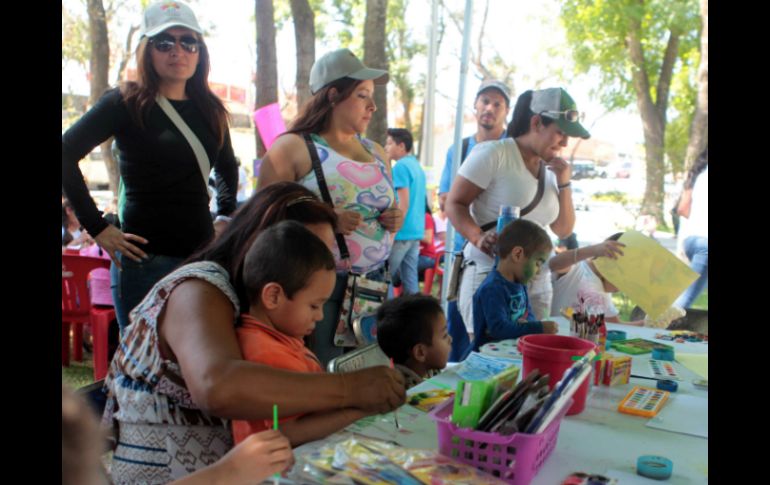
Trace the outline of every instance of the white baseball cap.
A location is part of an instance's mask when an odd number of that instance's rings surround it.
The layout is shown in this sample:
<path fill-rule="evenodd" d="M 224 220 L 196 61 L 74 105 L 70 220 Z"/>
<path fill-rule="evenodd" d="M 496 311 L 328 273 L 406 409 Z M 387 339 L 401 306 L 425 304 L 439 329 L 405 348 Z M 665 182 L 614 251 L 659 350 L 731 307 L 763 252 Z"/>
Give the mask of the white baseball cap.
<path fill-rule="evenodd" d="M 140 37 L 152 37 L 171 27 L 185 27 L 202 35 L 203 32 L 191 8 L 185 4 L 177 1 L 161 1 L 150 5 L 144 12 L 141 25 L 141 33 Z"/>

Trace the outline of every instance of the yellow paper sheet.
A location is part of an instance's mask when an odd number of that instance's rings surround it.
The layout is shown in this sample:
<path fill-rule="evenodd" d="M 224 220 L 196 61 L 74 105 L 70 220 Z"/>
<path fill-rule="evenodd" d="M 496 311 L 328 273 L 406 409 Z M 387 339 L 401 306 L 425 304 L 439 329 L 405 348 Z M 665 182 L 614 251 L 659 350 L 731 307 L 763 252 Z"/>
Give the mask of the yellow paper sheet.
<path fill-rule="evenodd" d="M 657 318 L 669 309 L 678 296 L 699 276 L 669 251 L 652 239 L 636 231 L 626 231 L 619 240 L 626 245 L 623 249 L 624 255 L 615 260 L 603 257 L 596 260 L 595 265 L 606 279 L 623 292 L 653 319 Z"/>
<path fill-rule="evenodd" d="M 676 352 L 676 361 L 678 362 L 688 369 L 697 374 L 705 379 L 708 379 L 708 354 L 702 354 L 682 353 Z"/>

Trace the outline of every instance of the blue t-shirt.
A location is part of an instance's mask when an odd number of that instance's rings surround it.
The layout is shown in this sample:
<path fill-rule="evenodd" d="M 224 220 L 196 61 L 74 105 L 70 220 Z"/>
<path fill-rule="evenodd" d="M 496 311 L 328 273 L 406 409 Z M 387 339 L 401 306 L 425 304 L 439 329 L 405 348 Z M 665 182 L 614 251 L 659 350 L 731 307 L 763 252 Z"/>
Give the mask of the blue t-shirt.
<path fill-rule="evenodd" d="M 509 281 L 502 276 L 497 269 L 493 269 L 481 284 L 473 297 L 473 308 L 474 340 L 472 344 L 473 351 L 478 351 L 480 347 L 489 342 L 494 342 L 507 339 L 515 339 L 528 334 L 538 334 L 544 332 L 542 323 L 534 317 L 528 297 L 526 286 L 519 283 Z M 523 318 L 527 322 L 519 322 Z"/>
<path fill-rule="evenodd" d="M 452 182 L 451 167 L 454 154 L 454 144 L 448 149 L 446 157 L 445 164 L 442 173 L 438 193 L 442 194 L 450 192 Z M 454 251 L 456 252 L 460 251 L 465 243 L 465 239 L 457 230 L 455 233 L 455 244 Z M 474 134 L 469 137 L 468 149 L 466 153 L 466 157 L 477 143 Z M 504 139 L 507 135 L 507 130 L 504 129 L 499 139 Z"/>
<path fill-rule="evenodd" d="M 425 221 L 426 187 L 426 178 L 418 160 L 412 155 L 408 155 L 398 160 L 392 170 L 394 189 L 407 188 L 409 191 L 409 205 L 408 210 L 404 217 L 404 222 L 402 227 L 395 237 L 395 241 L 420 240 L 424 237 Z"/>

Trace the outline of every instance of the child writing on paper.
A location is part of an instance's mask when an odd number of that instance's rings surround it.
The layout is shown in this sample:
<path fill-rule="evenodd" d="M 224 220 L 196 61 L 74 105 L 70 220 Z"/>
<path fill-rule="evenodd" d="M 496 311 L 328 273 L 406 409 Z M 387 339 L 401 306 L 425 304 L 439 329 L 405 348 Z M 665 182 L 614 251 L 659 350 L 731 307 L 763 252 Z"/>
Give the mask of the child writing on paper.
<path fill-rule="evenodd" d="M 240 316 L 240 325 L 236 330 L 239 345 L 245 360 L 294 371 L 319 373 L 324 371 L 317 358 L 304 344 L 302 338 L 312 333 L 317 322 L 323 319 L 323 306 L 335 287 L 336 276 L 334 259 L 326 244 L 303 225 L 294 221 L 283 221 L 263 231 L 256 239 L 244 257 L 243 278 L 250 304 L 248 313 Z M 323 438 L 372 413 L 352 408 L 341 408 L 297 416 L 288 416 L 281 419 L 280 430 L 289 440 L 292 446 Z M 232 425 L 234 442 L 239 443 L 252 434 L 272 427 L 272 420 L 247 421 L 233 420 Z"/>
<path fill-rule="evenodd" d="M 233 448 L 217 461 L 188 475 L 175 480 L 167 485 L 200 485 L 216 483 L 226 483 L 230 485 L 246 485 L 260 482 L 276 473 L 286 470 L 294 463 L 294 457 L 288 441 L 278 430 L 268 430 L 251 436 L 245 441 Z M 84 398 L 62 384 L 62 485 L 104 485 L 111 483 L 102 464 L 102 458 L 106 436 L 99 426 L 99 420 Z"/>
<path fill-rule="evenodd" d="M 377 338 L 379 346 L 388 357 L 392 358 L 396 369 L 400 371 L 404 377 L 407 389 L 436 374 L 446 366 L 451 348 L 452 339 L 449 335 L 445 316 L 439 303 L 434 297 L 420 294 L 399 297 L 387 301 L 377 310 Z"/>
<path fill-rule="evenodd" d="M 611 294 L 620 291 L 598 271 L 593 261 L 597 258 L 604 257 L 615 259 L 623 255 L 622 249 L 625 245 L 618 240 L 624 233 L 616 233 L 599 244 L 564 251 L 550 259 L 548 263 L 555 279 L 553 285 L 553 296 L 551 312 L 551 316 L 558 316 L 568 308 L 577 309 L 580 305 L 580 298 L 587 298 L 591 307 L 591 313 L 604 313 L 606 322 L 639 326 L 643 325 L 644 321 L 621 322 L 618 317 L 618 311 L 612 301 Z"/>
<path fill-rule="evenodd" d="M 545 231 L 536 223 L 522 219 L 517 219 L 506 226 L 498 236 L 497 247 L 499 262 L 478 288 L 473 298 L 474 339 L 470 348 L 477 352 L 485 343 L 518 338 L 527 334 L 557 333 L 558 327 L 554 321 L 538 321 L 532 311 L 525 285 L 537 275 L 552 249 L 552 243 Z"/>

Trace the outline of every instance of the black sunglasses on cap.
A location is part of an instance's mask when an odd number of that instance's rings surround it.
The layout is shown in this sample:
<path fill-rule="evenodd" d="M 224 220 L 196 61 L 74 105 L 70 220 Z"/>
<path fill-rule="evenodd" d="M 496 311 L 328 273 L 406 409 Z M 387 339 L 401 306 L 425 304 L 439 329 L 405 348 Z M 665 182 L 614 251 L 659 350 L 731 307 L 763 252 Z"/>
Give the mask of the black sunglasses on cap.
<path fill-rule="evenodd" d="M 166 33 L 161 33 L 151 38 L 149 41 L 157 51 L 165 53 L 170 52 L 178 41 L 183 50 L 189 53 L 196 53 L 199 51 L 200 43 L 198 39 L 191 35 L 184 35 L 178 38 Z"/>
<path fill-rule="evenodd" d="M 584 114 L 576 110 L 565 110 L 563 111 L 544 111 L 539 114 L 541 115 L 545 115 L 550 118 L 557 119 L 562 115 L 564 115 L 564 119 L 569 122 L 577 122 L 583 119 Z"/>

